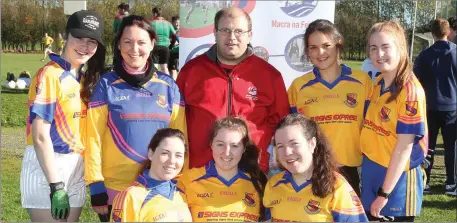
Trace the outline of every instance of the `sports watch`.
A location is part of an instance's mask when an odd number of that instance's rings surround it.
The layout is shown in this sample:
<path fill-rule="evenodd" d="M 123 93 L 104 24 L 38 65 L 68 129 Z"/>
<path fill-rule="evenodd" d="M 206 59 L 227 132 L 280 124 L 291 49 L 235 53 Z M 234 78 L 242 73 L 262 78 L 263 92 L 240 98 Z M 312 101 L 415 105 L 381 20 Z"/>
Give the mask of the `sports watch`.
<path fill-rule="evenodd" d="M 383 187 L 380 187 L 377 192 L 377 195 L 383 197 L 387 199 L 390 197 L 391 193 L 385 193 L 383 189 L 381 188 Z"/>

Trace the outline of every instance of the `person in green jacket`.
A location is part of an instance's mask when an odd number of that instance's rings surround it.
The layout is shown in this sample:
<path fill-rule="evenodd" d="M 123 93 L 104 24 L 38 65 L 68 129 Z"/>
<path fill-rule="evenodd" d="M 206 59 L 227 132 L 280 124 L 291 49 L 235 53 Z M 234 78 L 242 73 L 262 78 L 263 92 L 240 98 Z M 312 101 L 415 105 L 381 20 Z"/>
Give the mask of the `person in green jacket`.
<path fill-rule="evenodd" d="M 153 19 L 151 22 L 151 26 L 157 34 L 157 43 L 154 44 L 153 54 L 156 61 L 153 63 L 160 65 L 160 70 L 164 73 L 169 74 L 168 67 L 168 63 L 170 56 L 170 52 L 169 48 L 170 44 L 170 38 L 176 34 L 176 30 L 174 28 L 172 24 L 162 17 L 162 9 L 158 7 L 155 7 L 152 9 Z"/>

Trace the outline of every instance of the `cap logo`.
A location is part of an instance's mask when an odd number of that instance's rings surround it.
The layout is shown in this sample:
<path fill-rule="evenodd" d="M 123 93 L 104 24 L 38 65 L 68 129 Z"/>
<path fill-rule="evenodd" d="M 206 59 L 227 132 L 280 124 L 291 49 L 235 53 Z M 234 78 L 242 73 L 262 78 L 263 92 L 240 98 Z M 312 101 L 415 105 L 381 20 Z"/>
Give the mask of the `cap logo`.
<path fill-rule="evenodd" d="M 83 21 L 84 26 L 88 28 L 93 30 L 97 30 L 99 27 L 99 22 L 98 22 L 96 17 L 94 16 L 89 15 L 89 16 L 84 17 L 82 23 Z"/>

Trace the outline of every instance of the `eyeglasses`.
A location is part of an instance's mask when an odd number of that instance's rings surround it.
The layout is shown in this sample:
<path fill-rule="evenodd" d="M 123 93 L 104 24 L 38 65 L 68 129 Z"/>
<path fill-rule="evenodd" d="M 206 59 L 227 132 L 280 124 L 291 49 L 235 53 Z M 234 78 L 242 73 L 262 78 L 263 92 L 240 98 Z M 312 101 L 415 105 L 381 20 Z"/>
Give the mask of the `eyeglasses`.
<path fill-rule="evenodd" d="M 219 29 L 218 32 L 220 32 L 222 35 L 227 36 L 231 36 L 233 32 L 235 36 L 238 37 L 244 36 L 246 33 L 250 31 L 251 30 L 245 31 L 240 29 L 232 30 L 231 30 L 227 28 L 222 28 L 224 29 Z"/>

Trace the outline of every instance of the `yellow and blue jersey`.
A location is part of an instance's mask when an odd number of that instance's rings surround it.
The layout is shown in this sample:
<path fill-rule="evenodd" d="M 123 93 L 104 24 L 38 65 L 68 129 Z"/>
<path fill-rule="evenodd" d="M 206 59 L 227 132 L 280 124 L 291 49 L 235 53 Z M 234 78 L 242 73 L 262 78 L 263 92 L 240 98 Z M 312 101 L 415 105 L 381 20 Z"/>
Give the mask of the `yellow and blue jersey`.
<path fill-rule="evenodd" d="M 381 215 L 390 216 L 419 216 L 421 209 L 424 183 L 422 171 L 420 165 L 426 156 L 428 144 L 428 133 L 426 119 L 426 103 L 424 90 L 414 75 L 410 76 L 406 84 L 395 100 L 389 103 L 386 102 L 394 89 L 393 85 L 385 90 L 384 85 L 383 73 L 377 79 L 372 96 L 367 109 L 361 136 L 361 149 L 364 155 L 362 167 L 361 181 L 362 183 L 362 204 L 368 211 L 377 196 L 377 190 L 382 187 L 389 163 L 398 140 L 398 134 L 411 134 L 415 135 L 411 154 L 398 181 L 395 186 L 386 205 L 381 211 Z"/>
<path fill-rule="evenodd" d="M 83 152 L 84 148 L 80 131 L 81 113 L 85 107 L 80 98 L 80 79 L 70 72 L 71 64 L 54 54 L 49 54 L 51 61 L 41 68 L 33 78 L 29 89 L 28 98 L 28 102 L 29 114 L 27 118 L 27 145 L 33 145 L 32 130 L 31 126 L 33 121 L 37 116 L 51 123 L 50 135 L 55 153 Z"/>
<path fill-rule="evenodd" d="M 320 72 L 316 67 L 310 72 L 294 80 L 291 86 L 288 90 L 289 103 L 291 107 L 291 113 L 300 113 L 318 123 L 327 137 L 333 149 L 336 158 L 339 164 L 346 166 L 360 166 L 362 162 L 362 157 L 360 149 L 360 132 L 362 127 L 364 107 L 371 93 L 372 87 L 372 82 L 370 78 L 367 74 L 360 71 L 355 71 L 343 64 L 341 67 L 342 73 L 333 83 L 329 83 L 322 79 Z"/>
<path fill-rule="evenodd" d="M 301 185 L 297 185 L 293 179 L 292 174 L 286 170 L 269 178 L 265 191 L 263 201 L 266 208 L 267 218 L 274 222 L 367 222 L 368 220 L 358 196 L 346 180 L 340 175 L 336 173 L 337 180 L 335 184 L 335 190 L 333 194 L 330 194 L 323 198 L 314 195 L 312 191 L 312 181 L 308 181 Z"/>
<path fill-rule="evenodd" d="M 184 196 L 176 187 L 176 181 L 161 181 L 155 180 L 148 176 L 149 169 L 145 169 L 138 177 L 132 186 L 121 192 L 115 197 L 111 214 L 111 221 L 114 222 L 191 222 L 192 218 Z"/>
<path fill-rule="evenodd" d="M 142 162 L 147 160 L 149 142 L 158 129 L 170 127 L 186 132 L 185 113 L 184 102 L 177 85 L 169 75 L 158 72 L 149 81 L 139 88 L 133 87 L 118 76 L 115 72 L 104 74 L 96 87 L 90 101 L 88 110 L 87 149 L 85 156 L 85 177 L 87 184 L 104 181 L 106 187 L 115 190 L 120 191 L 130 186 L 141 167 Z"/>
<path fill-rule="evenodd" d="M 428 142 L 426 118 L 426 106 L 424 90 L 415 76 L 411 75 L 405 86 L 395 100 L 389 103 L 387 101 L 391 94 L 394 86 L 384 90 L 384 84 L 383 73 L 378 78 L 371 98 L 367 109 L 361 136 L 361 149 L 363 154 L 369 159 L 386 168 L 388 167 L 392 154 L 397 142 L 398 134 L 416 134 L 411 155 L 407 164 L 404 168 L 405 171 L 412 169 L 420 165 L 424 159 L 428 148 Z"/>
<path fill-rule="evenodd" d="M 218 175 L 213 159 L 208 164 L 203 167 L 190 169 L 181 176 L 178 181 L 178 187 L 182 190 L 186 197 L 192 216 L 193 222 L 207 222 L 211 221 L 226 222 L 234 222 L 245 221 L 254 222 L 259 221 L 260 207 L 261 199 L 258 194 L 252 183 L 249 175 L 239 169 L 237 175 L 228 181 Z"/>

